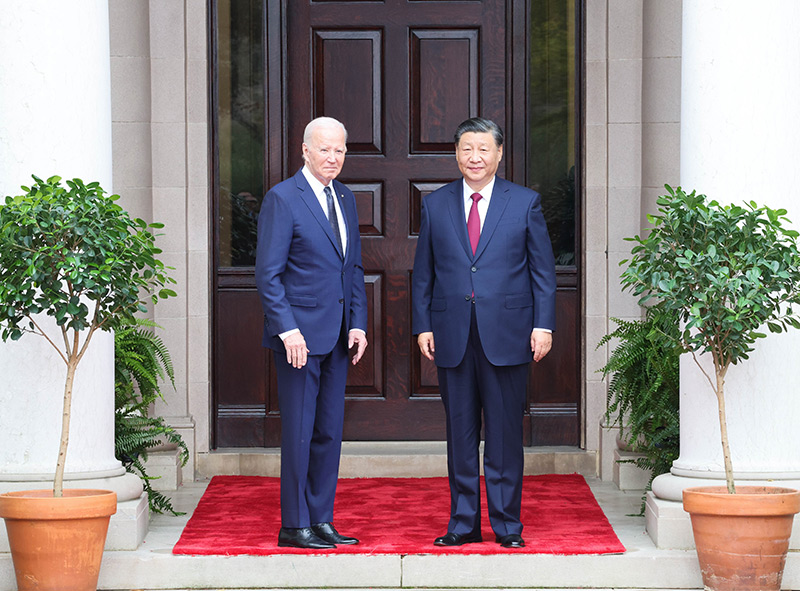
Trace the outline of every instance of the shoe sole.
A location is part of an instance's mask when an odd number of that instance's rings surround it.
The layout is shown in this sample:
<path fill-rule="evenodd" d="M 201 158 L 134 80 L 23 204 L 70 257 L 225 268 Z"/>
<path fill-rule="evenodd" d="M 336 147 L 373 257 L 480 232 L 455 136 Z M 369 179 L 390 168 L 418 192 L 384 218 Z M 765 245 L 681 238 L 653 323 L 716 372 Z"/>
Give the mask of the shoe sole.
<path fill-rule="evenodd" d="M 304 546 L 295 544 L 278 542 L 278 547 L 285 547 L 301 549 L 312 550 L 329 550 L 337 548 L 335 545 L 328 546 L 316 547 Z"/>
<path fill-rule="evenodd" d="M 465 540 L 455 544 L 441 543 L 434 542 L 434 546 L 445 547 L 456 547 L 471 543 L 480 543 L 483 541 L 482 538 L 475 539 Z"/>

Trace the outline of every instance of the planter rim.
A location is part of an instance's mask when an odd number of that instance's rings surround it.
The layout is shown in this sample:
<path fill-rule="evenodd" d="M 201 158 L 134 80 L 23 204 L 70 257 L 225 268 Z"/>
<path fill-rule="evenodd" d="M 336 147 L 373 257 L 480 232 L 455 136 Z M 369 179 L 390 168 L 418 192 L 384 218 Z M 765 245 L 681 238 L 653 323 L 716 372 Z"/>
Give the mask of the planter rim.
<path fill-rule="evenodd" d="M 695 487 L 684 489 L 683 494 L 683 507 L 688 513 L 721 515 L 764 516 L 792 515 L 800 512 L 800 491 L 791 488 L 766 486 L 747 486 L 736 486 L 736 494 L 728 494 L 726 486 Z"/>
<path fill-rule="evenodd" d="M 107 517 L 117 512 L 117 496 L 114 491 L 91 489 L 63 489 L 64 496 L 59 498 L 54 497 L 52 489 L 17 491 L 0 494 L 0 517 L 7 519 L 45 520 L 62 519 L 80 519 L 90 517 Z"/>

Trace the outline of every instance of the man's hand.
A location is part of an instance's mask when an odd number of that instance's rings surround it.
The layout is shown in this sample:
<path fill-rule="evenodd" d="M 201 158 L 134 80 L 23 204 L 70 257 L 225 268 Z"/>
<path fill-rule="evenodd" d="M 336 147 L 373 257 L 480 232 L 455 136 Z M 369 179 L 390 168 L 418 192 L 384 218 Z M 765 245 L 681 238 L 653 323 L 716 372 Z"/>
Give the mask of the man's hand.
<path fill-rule="evenodd" d="M 366 336 L 361 330 L 350 330 L 348 336 L 348 350 L 352 348 L 355 344 L 357 347 L 356 351 L 352 359 L 352 364 L 356 365 L 363 355 L 368 343 Z"/>
<path fill-rule="evenodd" d="M 309 352 L 303 335 L 299 331 L 286 337 L 283 343 L 286 350 L 287 362 L 297 369 L 304 367 L 307 362 L 307 356 Z"/>
<path fill-rule="evenodd" d="M 534 361 L 538 362 L 547 355 L 552 346 L 552 333 L 547 331 L 534 329 L 531 334 L 531 347 L 534 357 Z"/>
<path fill-rule="evenodd" d="M 418 344 L 422 354 L 428 359 L 434 361 L 435 349 L 433 332 L 423 332 L 418 335 Z"/>

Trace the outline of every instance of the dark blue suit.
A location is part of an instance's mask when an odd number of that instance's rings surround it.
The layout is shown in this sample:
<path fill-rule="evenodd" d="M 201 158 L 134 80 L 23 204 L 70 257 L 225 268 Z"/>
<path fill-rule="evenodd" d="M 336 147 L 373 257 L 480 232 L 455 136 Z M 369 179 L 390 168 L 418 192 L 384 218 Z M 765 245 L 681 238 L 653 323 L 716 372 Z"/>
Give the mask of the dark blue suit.
<path fill-rule="evenodd" d="M 448 531 L 460 534 L 480 533 L 479 449 L 482 412 L 485 429 L 484 469 L 486 478 L 489 514 L 496 535 L 521 534 L 520 507 L 523 465 L 522 428 L 528 365 L 532 358 L 530 341 L 533 328 L 555 329 L 555 303 L 556 281 L 553 253 L 541 207 L 539 193 L 497 177 L 476 250 L 473 256 L 467 232 L 462 178 L 445 186 L 422 199 L 420 233 L 415 257 L 412 292 L 414 334 L 433 331 L 440 389 L 447 416 L 448 462 L 451 493 L 451 517 Z"/>
<path fill-rule="evenodd" d="M 256 279 L 264 313 L 263 345 L 274 350 L 282 428 L 281 453 L 281 512 L 283 528 L 298 528 L 333 521 L 333 506 L 338 474 L 344 410 L 344 392 L 348 367 L 347 334 L 351 328 L 367 329 L 367 310 L 358 221 L 354 195 L 341 182 L 332 182 L 347 227 L 347 248 L 343 257 L 325 213 L 301 170 L 297 174 L 273 187 L 264 198 L 259 215 Z M 296 370 L 287 361 L 283 343 L 278 335 L 299 327 L 309 350 L 307 365 Z"/>

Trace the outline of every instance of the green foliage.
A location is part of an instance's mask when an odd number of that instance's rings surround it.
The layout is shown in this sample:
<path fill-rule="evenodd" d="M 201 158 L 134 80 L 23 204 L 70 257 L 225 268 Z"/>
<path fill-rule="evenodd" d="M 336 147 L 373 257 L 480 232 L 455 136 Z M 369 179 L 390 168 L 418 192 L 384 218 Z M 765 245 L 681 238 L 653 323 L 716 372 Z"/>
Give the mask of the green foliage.
<path fill-rule="evenodd" d="M 800 328 L 796 305 L 800 303 L 800 253 L 797 246 L 798 232 L 784 227 L 786 210 L 775 210 L 749 202 L 744 206 L 720 204 L 694 192 L 688 195 L 679 187 L 674 190 L 666 185 L 669 194 L 658 199 L 660 215 L 647 216 L 654 227 L 648 236 L 629 239 L 636 243 L 621 282 L 640 298 L 640 305 L 654 298 L 676 313 L 684 324 L 680 339 L 688 351 L 712 354 L 716 369 L 723 370 L 747 358 L 756 340 L 766 335 L 758 330 L 765 325 L 769 331 L 779 333 L 790 327 Z"/>
<path fill-rule="evenodd" d="M 108 196 L 97 182 L 86 184 L 80 179 L 67 180 L 65 189 L 57 175 L 44 180 L 33 175 L 35 183 L 19 196 L 8 196 L 0 207 L 0 339 L 19 340 L 26 333 L 41 335 L 57 351 L 67 367 L 64 390 L 62 431 L 53 487 L 55 496 L 62 496 L 64 470 L 69 437 L 72 391 L 75 373 L 95 331 L 116 329 L 137 311 L 146 311 L 146 303 L 177 295 L 166 285 L 176 282 L 167 275 L 167 268 L 157 257 L 161 252 L 155 245 L 155 237 L 150 230 L 164 226 L 133 219 L 116 203 L 117 195 Z M 61 339 L 52 339 L 38 323 L 36 316 L 42 313 L 52 317 L 61 331 Z"/>
<path fill-rule="evenodd" d="M 138 310 L 146 311 L 146 300 L 140 297 L 140 291 L 151 295 L 150 301 L 177 295 L 165 285 L 175 282 L 167 274 L 165 265 L 155 257 L 162 252 L 155 245 L 150 228 L 161 228 L 162 224 L 149 224 L 139 219 L 133 220 L 116 202 L 118 195 L 107 196 L 97 182 L 85 184 L 80 179 L 66 180 L 67 188 L 62 187 L 60 177 L 54 176 L 45 181 L 34 176 L 35 184 L 22 195 L 7 198 L 0 208 L 0 319 L 2 340 L 18 340 L 24 332 L 39 332 L 31 320 L 31 316 L 43 312 L 55 318 L 58 326 L 77 331 L 100 328 L 104 330 L 114 330 L 122 319 Z M 92 310 L 85 300 L 92 302 L 95 306 Z"/>
<path fill-rule="evenodd" d="M 144 319 L 132 319 L 121 325 L 115 333 L 115 391 L 116 401 L 115 424 L 115 454 L 128 471 L 141 477 L 151 511 L 179 515 L 174 509 L 168 497 L 152 488 L 150 481 L 155 479 L 146 473 L 147 451 L 165 442 L 177 445 L 180 452 L 181 465 L 185 465 L 189 455 L 188 449 L 181 436 L 160 417 L 149 417 L 150 405 L 162 396 L 159 383 L 168 379 L 174 388 L 174 371 L 169 353 L 163 342 L 152 329 L 159 327 L 154 322 Z"/>
<path fill-rule="evenodd" d="M 606 419 L 611 425 L 619 425 L 622 438 L 633 450 L 643 455 L 632 462 L 651 473 L 647 489 L 656 476 L 668 472 L 673 462 L 679 455 L 679 389 L 680 383 L 679 360 L 681 351 L 678 345 L 679 330 L 676 315 L 660 306 L 647 307 L 644 320 L 628 321 L 612 318 L 617 325 L 616 329 L 602 338 L 597 347 L 605 345 L 614 339 L 617 343 L 606 365 L 601 369 L 604 379 L 611 376 L 608 389 Z"/>
<path fill-rule="evenodd" d="M 776 334 L 793 327 L 800 328 L 797 306 L 800 302 L 800 251 L 797 244 L 798 232 L 787 228 L 786 210 L 759 206 L 751 201 L 743 205 L 723 205 L 693 191 L 689 194 L 666 185 L 667 194 L 658 199 L 658 215 L 647 216 L 653 227 L 648 236 L 629 238 L 636 243 L 621 277 L 623 286 L 639 297 L 642 305 L 654 299 L 667 311 L 674 313 L 681 324 L 679 340 L 683 349 L 690 352 L 716 394 L 719 408 L 719 421 L 728 492 L 735 492 L 725 413 L 724 380 L 729 367 L 747 359 L 757 339 L 765 337 L 762 326 Z M 706 374 L 696 355 L 711 354 L 716 379 Z"/>
<path fill-rule="evenodd" d="M 135 386 L 138 391 L 138 399 L 141 404 L 148 406 L 163 397 L 159 383 L 168 379 L 174 388 L 174 370 L 169 352 L 162 340 L 152 329 L 160 328 L 156 323 L 147 319 L 136 318 L 127 320 L 115 331 L 115 376 L 117 400 L 117 407 L 128 400 L 127 391 Z"/>

